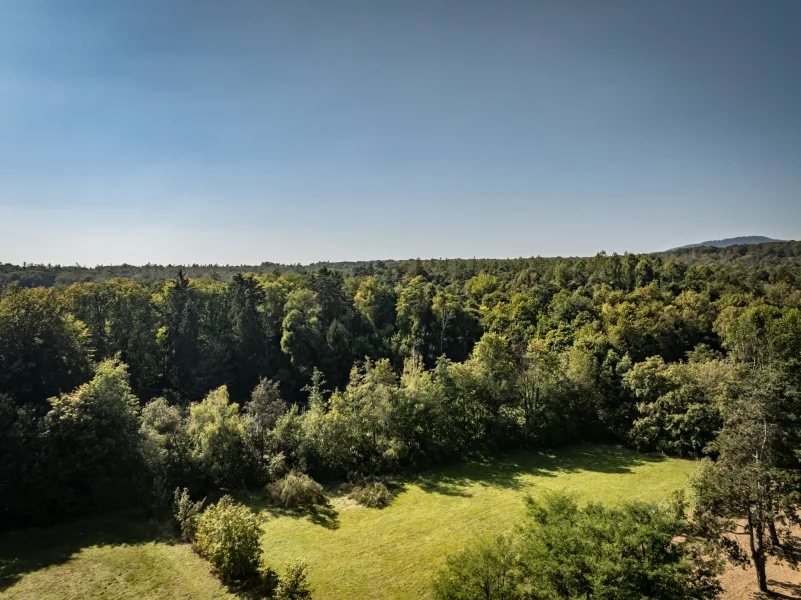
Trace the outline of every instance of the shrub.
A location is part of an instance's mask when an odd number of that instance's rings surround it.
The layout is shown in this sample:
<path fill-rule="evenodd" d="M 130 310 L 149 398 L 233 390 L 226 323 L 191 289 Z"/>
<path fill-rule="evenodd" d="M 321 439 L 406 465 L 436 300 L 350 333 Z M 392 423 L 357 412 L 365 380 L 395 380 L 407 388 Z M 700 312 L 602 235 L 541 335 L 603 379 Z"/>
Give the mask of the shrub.
<path fill-rule="evenodd" d="M 637 502 L 610 508 L 600 504 L 579 505 L 573 497 L 562 494 L 550 494 L 541 500 L 527 499 L 529 518 L 514 536 L 483 539 L 447 560 L 446 566 L 435 583 L 435 597 L 439 600 L 516 600 L 530 597 L 533 590 L 536 598 L 614 598 L 620 600 L 712 600 L 719 597 L 721 589 L 717 576 L 719 569 L 718 561 L 705 558 L 684 517 L 682 501 L 674 501 L 670 507 L 661 507 L 652 503 Z"/>
<path fill-rule="evenodd" d="M 184 541 L 190 541 L 194 538 L 196 527 L 197 516 L 200 512 L 205 502 L 205 498 L 198 502 L 192 502 L 187 488 L 182 489 L 176 488 L 174 492 L 173 513 L 175 521 L 179 528 Z"/>
<path fill-rule="evenodd" d="M 269 598 L 275 598 L 275 593 L 280 581 L 278 574 L 272 568 L 265 564 L 261 564 L 258 571 L 259 581 L 259 590 L 264 597 Z"/>
<path fill-rule="evenodd" d="M 268 485 L 266 489 L 268 497 L 275 503 L 289 508 L 308 507 L 326 503 L 326 498 L 322 486 L 307 475 L 302 473 L 291 472 L 284 477 Z"/>
<path fill-rule="evenodd" d="M 364 506 L 372 508 L 383 508 L 389 505 L 393 498 L 393 494 L 383 482 L 375 482 L 354 488 L 347 496 Z"/>
<path fill-rule="evenodd" d="M 434 588 L 436 600 L 482 600 L 486 599 L 511 600 L 523 597 L 516 592 L 520 581 L 519 570 L 516 560 L 516 552 L 511 540 L 503 535 L 495 538 L 480 538 L 475 545 L 447 558 L 446 567 L 435 582 Z"/>
<path fill-rule="evenodd" d="M 217 504 L 209 507 L 197 519 L 197 529 L 194 541 L 194 548 L 215 567 L 224 582 L 252 580 L 259 575 L 259 568 L 262 551 L 260 544 L 261 530 L 259 518 L 247 507 L 234 501 L 230 496 L 224 496 Z"/>
<path fill-rule="evenodd" d="M 267 474 L 272 479 L 277 480 L 286 476 L 289 471 L 286 458 L 283 452 L 279 452 L 278 454 L 271 456 L 267 464 Z"/>
<path fill-rule="evenodd" d="M 202 402 L 194 403 L 190 406 L 186 429 L 193 448 L 193 455 L 204 475 L 215 487 L 233 488 L 241 485 L 250 465 L 250 456 L 246 451 L 245 430 L 238 404 L 231 402 L 225 385 L 211 391 Z"/>
<path fill-rule="evenodd" d="M 275 589 L 274 600 L 308 600 L 312 598 L 306 577 L 306 565 L 303 563 L 297 563 L 288 567 L 287 571 Z"/>

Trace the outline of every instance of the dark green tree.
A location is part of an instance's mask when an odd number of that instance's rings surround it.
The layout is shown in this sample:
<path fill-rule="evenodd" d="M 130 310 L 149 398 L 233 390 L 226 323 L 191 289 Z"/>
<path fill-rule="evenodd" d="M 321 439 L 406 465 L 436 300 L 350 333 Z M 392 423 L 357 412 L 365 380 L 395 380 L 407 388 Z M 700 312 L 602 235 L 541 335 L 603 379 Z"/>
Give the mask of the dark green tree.
<path fill-rule="evenodd" d="M 165 353 L 164 373 L 168 383 L 182 398 L 197 399 L 199 391 L 196 384 L 196 371 L 200 360 L 199 345 L 199 320 L 196 293 L 181 269 L 175 279 L 166 286 L 164 297 L 164 313 L 163 318 L 166 328 L 164 337 Z"/>
<path fill-rule="evenodd" d="M 788 437 L 797 439 L 797 433 L 786 428 L 787 415 L 783 409 L 788 405 L 780 399 L 781 388 L 770 371 L 758 370 L 751 373 L 743 388 L 724 407 L 724 427 L 709 449 L 717 455 L 717 460 L 708 462 L 693 482 L 696 499 L 695 517 L 699 530 L 719 549 L 725 552 L 732 561 L 742 564 L 750 559 L 755 569 L 758 590 L 768 592 L 766 561 L 769 556 L 793 560 L 793 555 L 787 553 L 792 526 L 798 524 L 801 501 L 798 458 L 795 453 L 796 446 L 787 446 Z M 733 537 L 743 532 L 748 538 L 748 550 L 744 551 Z"/>
<path fill-rule="evenodd" d="M 56 290 L 43 288 L 25 289 L 12 286 L 0 295 L 0 393 L 5 393 L 21 404 L 31 404 L 43 413 L 48 407 L 47 398 L 72 390 L 91 376 L 91 362 L 92 354 L 89 335 L 85 325 L 74 317 L 60 299 Z"/>
<path fill-rule="evenodd" d="M 260 311 L 265 299 L 265 294 L 260 283 L 252 276 L 235 275 L 228 283 L 229 311 L 231 326 L 231 336 L 233 363 L 233 376 L 232 393 L 235 398 L 245 398 L 263 376 L 269 372 L 267 344 L 267 340 Z"/>

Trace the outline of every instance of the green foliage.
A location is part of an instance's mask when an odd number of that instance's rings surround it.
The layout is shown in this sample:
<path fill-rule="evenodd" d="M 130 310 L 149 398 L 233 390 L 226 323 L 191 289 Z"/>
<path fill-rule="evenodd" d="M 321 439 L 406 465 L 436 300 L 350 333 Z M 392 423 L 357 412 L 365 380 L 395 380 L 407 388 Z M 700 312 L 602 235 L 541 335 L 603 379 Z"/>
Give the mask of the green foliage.
<path fill-rule="evenodd" d="M 275 598 L 275 593 L 280 581 L 278 574 L 274 569 L 262 562 L 259 567 L 258 572 L 258 592 L 267 598 Z"/>
<path fill-rule="evenodd" d="M 500 282 L 497 276 L 486 273 L 481 273 L 465 281 L 465 291 L 473 301 L 480 303 L 484 296 L 497 290 L 500 286 Z"/>
<path fill-rule="evenodd" d="M 322 486 L 307 475 L 302 473 L 291 472 L 282 478 L 267 485 L 266 490 L 268 498 L 273 502 L 288 508 L 310 507 L 325 504 L 327 500 Z"/>
<path fill-rule="evenodd" d="M 200 555 L 207 559 L 215 568 L 224 582 L 245 581 L 258 577 L 262 551 L 260 543 L 261 533 L 261 524 L 259 518 L 246 506 L 236 502 L 229 496 L 225 496 L 218 502 L 208 507 L 197 519 L 196 532 L 193 545 Z"/>
<path fill-rule="evenodd" d="M 259 281 L 252 275 L 235 275 L 228 284 L 229 310 L 229 318 L 231 325 L 231 351 L 234 375 L 234 389 L 235 397 L 242 397 L 249 393 L 267 370 L 268 354 L 267 340 L 260 310 L 266 299 L 265 293 Z"/>
<path fill-rule="evenodd" d="M 801 495 L 796 439 L 800 413 L 797 401 L 783 402 L 781 382 L 775 372 L 763 368 L 751 372 L 745 387 L 726 404 L 724 426 L 711 448 L 717 455 L 717 460 L 707 462 L 693 483 L 696 499 L 695 518 L 699 531 L 736 563 L 744 564 L 749 557 L 755 568 L 758 589 L 763 592 L 769 591 L 765 559 L 770 555 L 795 561 L 794 554 L 786 552 L 791 544 L 792 528 L 800 523 Z M 748 554 L 730 537 L 733 531 L 744 534 L 749 538 Z"/>
<path fill-rule="evenodd" d="M 550 494 L 539 500 L 527 499 L 529 518 L 515 539 L 502 537 L 480 540 L 477 544 L 451 559 L 436 584 L 437 597 L 443 599 L 520 599 L 532 597 L 546 599 L 597 598 L 646 599 L 715 599 L 720 593 L 716 563 L 703 558 L 687 536 L 688 524 L 673 510 L 646 503 L 630 503 L 616 509 L 593 503 L 582 508 L 572 497 L 562 494 Z"/>
<path fill-rule="evenodd" d="M 55 289 L 23 289 L 13 286 L 0 294 L 0 392 L 7 394 L 20 403 L 30 403 L 40 410 L 47 410 L 47 398 L 72 391 L 76 387 L 87 380 L 91 373 L 90 363 L 92 356 L 89 333 L 85 325 L 69 312 Z"/>
<path fill-rule="evenodd" d="M 394 340 L 399 355 L 406 356 L 416 352 L 426 356 L 433 318 L 432 307 L 432 295 L 431 286 L 421 274 L 411 280 L 408 285 L 400 289 L 396 308 L 398 332 Z"/>
<path fill-rule="evenodd" d="M 361 280 L 358 289 L 353 298 L 353 304 L 355 308 L 369 323 L 375 331 L 381 332 L 392 326 L 395 320 L 395 298 L 393 293 L 384 283 L 373 276 L 368 276 Z"/>
<path fill-rule="evenodd" d="M 247 449 L 252 454 L 252 461 L 255 467 L 254 479 L 257 484 L 261 484 L 270 479 L 275 479 L 285 474 L 284 464 L 279 465 L 275 460 L 277 456 L 271 456 L 271 448 L 274 444 L 272 433 L 281 417 L 287 412 L 287 406 L 280 394 L 278 383 L 262 378 L 251 394 L 251 400 L 245 405 L 243 419 Z M 285 463 L 283 456 L 280 452 L 281 461 Z"/>
<path fill-rule="evenodd" d="M 178 408 L 169 404 L 165 398 L 156 398 L 143 407 L 140 429 L 142 440 L 142 453 L 148 473 L 153 480 L 152 493 L 152 507 L 157 516 L 165 517 L 169 514 L 174 499 L 172 493 L 175 487 L 195 479 L 197 469 L 186 427 L 186 420 Z"/>
<path fill-rule="evenodd" d="M 292 514 L 263 520 L 263 564 L 284 565 L 305 559 L 315 598 L 335 599 L 406 600 L 431 597 L 430 585 L 446 556 L 468 545 L 475 533 L 490 535 L 510 530 L 523 515 L 522 494 L 567 488 L 581 493 L 584 498 L 614 502 L 619 498 L 661 499 L 674 487 L 683 484 L 694 467 L 694 462 L 670 459 L 659 460 L 610 446 L 583 445 L 572 448 L 559 448 L 550 453 L 522 452 L 499 459 L 461 464 L 430 470 L 406 480 L 402 498 L 383 512 L 363 509 L 339 510 L 337 530 L 315 524 L 318 516 Z M 191 550 L 191 545 L 172 543 L 155 521 L 126 513 L 104 518 L 83 519 L 76 523 L 37 528 L 0 535 L 0 556 L 5 588 L 0 595 L 9 600 L 37 600 L 135 598 L 230 600 L 234 594 L 212 574 L 208 563 Z M 249 587 L 238 595 L 245 596 L 258 590 Z M 403 542 L 399 544 L 399 532 L 404 532 Z"/>
<path fill-rule="evenodd" d="M 365 507 L 376 508 L 383 508 L 389 505 L 392 501 L 394 496 L 384 483 L 379 481 L 368 483 L 362 486 L 356 486 L 348 495 L 349 497 Z"/>
<path fill-rule="evenodd" d="M 464 551 L 448 557 L 446 567 L 434 584 L 435 595 L 438 600 L 512 600 L 525 597 L 519 590 L 522 580 L 517 552 L 510 539 L 504 536 L 498 536 L 494 538 L 481 538 Z"/>
<path fill-rule="evenodd" d="M 94 348 L 94 358 L 100 360 L 117 356 L 128 365 L 132 389 L 139 397 L 152 397 L 158 393 L 159 363 L 159 350 L 156 339 L 158 323 L 157 309 L 150 289 L 136 282 L 123 279 L 113 279 L 107 282 L 95 284 L 83 283 L 74 284 L 65 290 L 65 300 L 74 315 L 86 325 Z"/>
<path fill-rule="evenodd" d="M 625 387 L 638 399 L 637 412 L 629 437 L 638 448 L 649 450 L 654 449 L 671 454 L 700 457 L 722 424 L 721 407 L 729 387 L 733 385 L 739 375 L 733 366 L 720 360 L 706 360 L 666 365 L 660 357 L 651 357 L 644 362 L 635 364 L 623 377 Z"/>
<path fill-rule="evenodd" d="M 726 404 L 742 386 L 749 368 L 776 372 L 779 412 L 791 416 L 801 387 L 801 244 L 786 243 L 728 249 L 689 249 L 658 255 L 607 254 L 571 259 L 379 261 L 308 266 L 190 267 L 178 271 L 157 266 L 77 268 L 0 265 L 0 281 L 54 286 L 48 289 L 25 289 L 13 284 L 0 291 L 0 394 L 5 395 L 4 447 L 15 459 L 5 472 L 22 482 L 6 494 L 9 521 L 33 522 L 70 504 L 77 510 L 80 495 L 107 499 L 125 487 L 110 482 L 146 478 L 153 484 L 136 486 L 160 514 L 169 513 L 172 489 L 187 487 L 195 494 L 264 484 L 294 469 L 322 478 L 357 479 L 408 468 L 424 467 L 493 450 L 552 445 L 585 439 L 614 438 L 648 450 L 693 457 L 715 454 L 710 445 L 722 427 Z M 48 481 L 96 469 L 91 451 L 62 471 L 60 457 L 82 449 L 80 439 L 46 417 L 50 397 L 72 393 L 92 377 L 91 360 L 119 360 L 127 365 L 131 390 L 142 404 L 152 398 L 164 398 L 144 410 L 138 434 L 139 460 L 100 476 L 48 510 Z M 783 449 L 801 446 L 801 435 L 790 416 L 779 421 Z"/>
<path fill-rule="evenodd" d="M 193 502 L 190 497 L 188 489 L 184 489 L 176 488 L 173 495 L 173 516 L 184 541 L 192 541 L 195 537 L 198 515 L 202 509 L 206 499 L 197 502 Z"/>
<path fill-rule="evenodd" d="M 161 303 L 164 316 L 164 326 L 159 341 L 164 348 L 166 366 L 164 375 L 169 379 L 172 388 L 183 397 L 196 398 L 198 394 L 196 383 L 198 379 L 197 372 L 200 358 L 199 301 L 197 290 L 193 287 L 180 269 L 175 280 L 166 285 Z"/>
<path fill-rule="evenodd" d="M 292 364 L 302 371 L 310 371 L 318 357 L 322 342 L 322 333 L 320 317 L 321 309 L 318 296 L 315 292 L 307 289 L 297 289 L 288 294 L 284 310 L 285 315 L 282 323 L 283 333 L 281 340 L 281 348 L 290 358 Z"/>
<path fill-rule="evenodd" d="M 275 600 L 310 600 L 312 596 L 306 577 L 306 567 L 305 563 L 297 563 L 289 566 L 275 589 L 274 596 Z"/>
<path fill-rule="evenodd" d="M 245 431 L 238 405 L 230 402 L 226 386 L 210 392 L 202 402 L 194 404 L 190 407 L 187 425 L 187 433 L 192 444 L 194 456 L 200 465 L 202 471 L 214 485 L 233 487 L 242 484 L 247 465 L 243 463 L 245 444 Z"/>
<path fill-rule="evenodd" d="M 130 388 L 126 366 L 113 359 L 98 364 L 94 378 L 71 393 L 50 399 L 51 409 L 42 420 L 40 433 L 43 444 L 42 465 L 48 469 L 48 485 L 55 497 L 46 499 L 56 506 L 49 509 L 57 514 L 61 510 L 71 513 L 78 513 L 95 506 L 123 506 L 137 500 L 136 496 L 130 496 L 137 490 L 141 462 L 139 424 L 139 403 Z"/>
<path fill-rule="evenodd" d="M 251 400 L 244 406 L 244 412 L 251 418 L 260 434 L 264 435 L 270 430 L 274 428 L 278 420 L 287 410 L 286 404 L 281 397 L 278 383 L 263 377 L 251 393 Z"/>

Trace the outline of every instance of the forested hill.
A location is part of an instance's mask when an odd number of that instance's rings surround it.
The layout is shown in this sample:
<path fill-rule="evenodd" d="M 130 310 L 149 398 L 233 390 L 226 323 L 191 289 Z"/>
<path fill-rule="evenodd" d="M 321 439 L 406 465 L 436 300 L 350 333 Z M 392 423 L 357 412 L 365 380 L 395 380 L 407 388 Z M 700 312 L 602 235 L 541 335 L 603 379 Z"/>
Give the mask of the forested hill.
<path fill-rule="evenodd" d="M 684 245 L 673 249 L 682 249 L 693 248 L 701 246 L 708 246 L 721 248 L 738 245 L 746 245 L 779 242 L 783 241 L 762 236 L 739 236 L 741 237 L 728 238 L 717 240 L 711 240 L 693 244 Z"/>
<path fill-rule="evenodd" d="M 0 287 L 15 281 L 22 287 L 50 286 L 61 284 L 107 281 L 116 278 L 124 278 L 142 282 L 158 282 L 173 279 L 180 268 L 188 278 L 226 281 L 239 272 L 260 275 L 273 275 L 314 273 L 322 268 L 360 276 L 379 273 L 393 281 L 400 281 L 404 274 L 423 269 L 431 273 L 436 273 L 450 281 L 464 281 L 483 271 L 500 274 L 532 270 L 548 278 L 558 266 L 569 264 L 574 268 L 586 272 L 593 269 L 592 265 L 607 254 L 601 253 L 593 257 L 582 258 L 544 257 L 497 259 L 427 259 L 320 262 L 307 265 L 264 262 L 258 265 L 149 265 L 139 266 L 123 264 L 93 267 L 31 264 L 22 265 L 0 264 Z M 783 241 L 757 244 L 748 243 L 718 247 L 704 245 L 683 247 L 664 252 L 645 255 L 620 254 L 619 259 L 624 262 L 636 262 L 643 256 L 648 256 L 660 264 L 676 261 L 688 266 L 693 264 L 706 265 L 722 262 L 730 262 L 749 267 L 774 265 L 779 262 L 788 267 L 801 265 L 801 241 Z"/>
<path fill-rule="evenodd" d="M 740 498 L 748 492 L 730 488 L 754 476 L 753 464 L 743 466 L 743 476 L 731 477 L 726 456 L 754 456 L 753 443 L 765 448 L 763 430 L 772 432 L 762 489 L 793 492 L 767 500 L 770 511 L 801 515 L 794 482 L 801 469 L 801 363 L 801 242 L 715 248 L 702 247 L 659 254 L 493 260 L 419 260 L 289 266 L 180 267 L 5 267 L 0 307 L 0 530 L 134 505 L 150 506 L 155 514 L 170 514 L 175 489 L 190 489 L 193 498 L 297 480 L 300 472 L 319 480 L 363 482 L 382 476 L 493 452 L 611 438 L 641 450 L 697 458 L 720 452 L 723 468 L 699 506 L 718 506 L 721 498 Z M 744 518 L 738 504 L 730 518 Z"/>

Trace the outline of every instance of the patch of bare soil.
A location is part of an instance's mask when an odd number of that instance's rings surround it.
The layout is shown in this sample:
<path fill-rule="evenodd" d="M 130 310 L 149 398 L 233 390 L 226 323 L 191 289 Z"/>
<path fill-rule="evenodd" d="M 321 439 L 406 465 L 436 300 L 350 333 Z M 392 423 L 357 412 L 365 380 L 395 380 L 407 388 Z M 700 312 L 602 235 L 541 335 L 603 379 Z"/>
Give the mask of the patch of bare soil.
<path fill-rule="evenodd" d="M 770 598 L 784 598 L 801 599 L 801 571 L 792 568 L 786 564 L 779 564 L 770 560 L 767 566 L 768 584 L 771 593 L 767 595 L 757 592 L 756 574 L 752 566 L 746 569 L 730 565 L 720 578 L 724 590 L 723 599 L 728 600 L 760 600 Z"/>
<path fill-rule="evenodd" d="M 761 600 L 771 598 L 786 599 L 801 599 L 801 570 L 792 567 L 786 562 L 780 563 L 773 559 L 769 559 L 766 568 L 770 593 L 766 594 L 757 592 L 757 582 L 755 570 L 751 565 L 744 569 L 730 564 L 720 578 L 724 591 L 723 596 L 724 600 Z M 792 545 L 797 549 L 801 547 L 801 532 L 794 532 Z M 737 540 L 745 547 L 745 540 L 743 536 Z"/>

